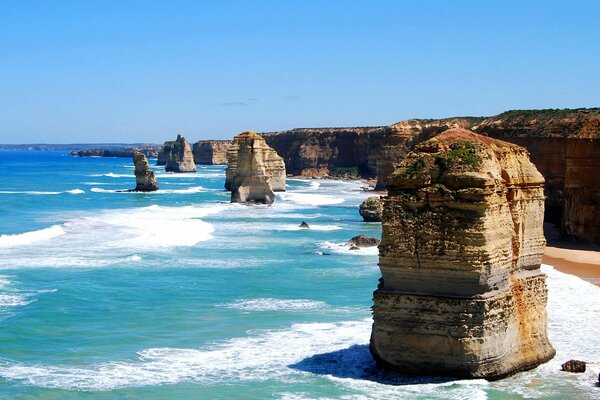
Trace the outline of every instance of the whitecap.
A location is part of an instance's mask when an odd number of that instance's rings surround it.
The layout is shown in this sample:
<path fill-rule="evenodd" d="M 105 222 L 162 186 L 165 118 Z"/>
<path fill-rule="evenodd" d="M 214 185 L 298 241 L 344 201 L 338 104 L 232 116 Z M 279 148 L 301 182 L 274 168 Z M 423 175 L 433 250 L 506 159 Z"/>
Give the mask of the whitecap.
<path fill-rule="evenodd" d="M 344 229 L 337 225 L 315 224 L 310 224 L 308 228 L 303 228 L 298 225 L 287 224 L 285 225 L 274 225 L 271 229 L 278 230 L 291 231 L 304 230 L 308 231 L 312 230 L 317 231 L 331 231 Z"/>
<path fill-rule="evenodd" d="M 321 194 L 308 193 L 296 192 L 286 192 L 278 194 L 278 195 L 283 201 L 287 201 L 295 203 L 300 205 L 309 206 L 332 205 L 344 203 L 345 199 L 341 197 L 331 195 Z"/>
<path fill-rule="evenodd" d="M 235 309 L 245 311 L 302 311 L 326 308 L 327 304 L 321 301 L 301 299 L 287 299 L 265 298 L 258 298 L 256 299 L 242 299 L 229 303 L 217 305 L 221 307 Z"/>
<path fill-rule="evenodd" d="M 77 188 L 77 189 L 68 190 L 66 193 L 73 194 L 81 194 L 85 193 L 85 191 Z"/>
<path fill-rule="evenodd" d="M 57 195 L 62 193 L 63 192 L 55 191 L 0 191 L 0 194 L 17 194 L 38 195 Z"/>
<path fill-rule="evenodd" d="M 5 248 L 26 245 L 52 239 L 65 234 L 66 233 L 62 226 L 58 225 L 53 225 L 53 226 L 39 230 L 16 234 L 4 234 L 0 235 L 0 248 Z"/>
<path fill-rule="evenodd" d="M 346 254 L 366 256 L 377 256 L 379 253 L 377 246 L 365 247 L 359 247 L 358 249 L 350 250 L 351 246 L 345 242 L 336 242 L 324 241 L 319 243 L 319 246 L 323 249 L 325 249 L 335 253 L 342 254 Z"/>

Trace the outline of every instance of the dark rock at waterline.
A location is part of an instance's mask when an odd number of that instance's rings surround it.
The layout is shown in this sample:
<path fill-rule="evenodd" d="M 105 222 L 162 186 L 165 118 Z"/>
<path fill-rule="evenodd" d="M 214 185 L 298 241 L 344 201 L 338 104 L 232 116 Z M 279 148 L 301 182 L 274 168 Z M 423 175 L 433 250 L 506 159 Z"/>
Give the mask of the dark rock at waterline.
<path fill-rule="evenodd" d="M 309 229 L 310 228 L 309 224 L 304 221 L 302 221 L 302 223 L 298 226 L 301 228 Z"/>
<path fill-rule="evenodd" d="M 360 248 L 355 245 L 353 243 L 349 249 L 350 250 L 360 250 L 358 249 Z"/>
<path fill-rule="evenodd" d="M 380 242 L 380 240 L 372 237 L 370 237 L 363 235 L 359 235 L 350 239 L 347 244 L 357 248 L 364 247 L 369 247 L 378 246 Z M 349 249 L 354 250 L 352 247 Z"/>
<path fill-rule="evenodd" d="M 565 363 L 561 365 L 561 370 L 563 371 L 575 373 L 582 373 L 586 371 L 586 364 L 584 361 L 574 360 L 570 360 Z M 600 379 L 600 374 L 599 376 L 599 381 Z"/>
<path fill-rule="evenodd" d="M 383 207 L 383 203 L 380 197 L 372 196 L 363 201 L 359 207 L 359 212 L 365 222 L 381 222 Z"/>

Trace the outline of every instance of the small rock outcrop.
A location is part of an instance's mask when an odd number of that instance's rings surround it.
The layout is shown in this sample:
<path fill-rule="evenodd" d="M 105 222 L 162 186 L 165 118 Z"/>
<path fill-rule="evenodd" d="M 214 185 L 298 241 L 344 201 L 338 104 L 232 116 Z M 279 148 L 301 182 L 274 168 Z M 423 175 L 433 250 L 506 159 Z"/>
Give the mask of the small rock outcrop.
<path fill-rule="evenodd" d="M 193 148 L 194 160 L 196 164 L 213 165 L 223 165 L 227 164 L 227 151 L 232 141 L 224 140 L 202 140 L 194 143 Z"/>
<path fill-rule="evenodd" d="M 275 182 L 280 189 L 285 186 L 285 170 L 283 170 L 283 184 L 280 180 L 280 176 L 276 176 L 272 174 L 272 163 L 276 155 L 274 151 L 267 146 L 262 137 L 251 131 L 248 131 L 238 135 L 234 139 L 234 144 L 230 148 L 237 149 L 234 158 L 232 154 L 232 162 L 228 164 L 227 175 L 231 180 L 229 185 L 231 192 L 231 202 L 248 203 L 248 202 L 269 204 L 273 203 L 275 197 L 271 182 Z"/>
<path fill-rule="evenodd" d="M 162 150 L 169 149 L 171 150 L 167 157 L 165 167 L 165 171 L 172 172 L 195 172 L 196 170 L 192 149 L 186 139 L 182 136 L 178 135 L 176 140 L 169 146 L 165 145 Z"/>
<path fill-rule="evenodd" d="M 301 228 L 308 229 L 310 228 L 309 224 L 304 221 L 302 221 L 302 223 L 298 226 Z"/>
<path fill-rule="evenodd" d="M 347 244 L 352 246 L 350 247 L 359 247 L 357 248 L 366 247 L 372 247 L 377 246 L 380 244 L 380 240 L 376 238 L 370 237 L 363 235 L 359 235 L 350 239 Z"/>
<path fill-rule="evenodd" d="M 555 352 L 548 339 L 546 305 L 547 299 L 546 276 L 539 270 L 545 246 L 543 231 L 544 197 L 543 191 L 544 179 L 529 159 L 527 151 L 519 146 L 482 136 L 464 129 L 450 129 L 432 139 L 422 143 L 402 161 L 388 179 L 388 195 L 384 202 L 379 264 L 383 278 L 374 294 L 373 323 L 370 350 L 379 363 L 405 373 L 495 379 L 532 368 L 551 359 Z"/>
<path fill-rule="evenodd" d="M 143 153 L 134 150 L 133 156 L 133 160 L 135 168 L 136 186 L 133 191 L 145 192 L 149 192 L 158 190 L 158 186 L 156 177 L 154 172 L 150 170 L 147 158 Z"/>
<path fill-rule="evenodd" d="M 373 196 L 364 200 L 359 207 L 359 212 L 365 223 L 366 222 L 381 222 L 381 218 L 383 207 L 383 203 L 380 197 Z"/>
<path fill-rule="evenodd" d="M 561 365 L 561 370 L 566 372 L 577 373 L 582 373 L 586 371 L 586 364 L 584 361 L 574 360 L 570 360 L 565 363 Z"/>
<path fill-rule="evenodd" d="M 247 158 L 243 160 L 239 159 L 241 155 L 254 154 L 256 159 L 260 164 L 260 167 L 264 173 L 272 190 L 276 192 L 281 191 L 285 191 L 286 167 L 282 157 L 279 156 L 275 150 L 268 146 L 263 137 L 252 131 L 248 131 L 236 136 L 227 150 L 227 163 L 225 189 L 233 192 L 233 181 L 235 176 L 248 173 L 244 169 L 249 167 L 241 162 L 243 161 L 247 163 Z M 237 169 L 242 169 L 240 173 Z"/>

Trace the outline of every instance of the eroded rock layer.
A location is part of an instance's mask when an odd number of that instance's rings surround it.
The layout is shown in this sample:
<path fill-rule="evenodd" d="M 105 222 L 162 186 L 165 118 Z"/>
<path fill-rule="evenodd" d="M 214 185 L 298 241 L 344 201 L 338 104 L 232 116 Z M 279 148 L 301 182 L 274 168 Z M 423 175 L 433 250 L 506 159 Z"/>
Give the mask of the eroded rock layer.
<path fill-rule="evenodd" d="M 158 186 L 154 171 L 150 170 L 147 158 L 144 154 L 138 151 L 134 151 L 133 156 L 133 160 L 135 169 L 134 171 L 136 179 L 136 188 L 132 191 L 138 191 L 147 192 L 154 191 L 158 190 Z"/>
<path fill-rule="evenodd" d="M 421 144 L 401 162 L 388 179 L 388 196 L 384 201 L 382 241 L 380 245 L 380 265 L 382 280 L 374 296 L 371 350 L 376 359 L 389 367 L 411 374 L 445 375 L 494 379 L 534 367 L 552 358 L 555 353 L 547 337 L 545 276 L 539 269 L 545 245 L 543 234 L 543 216 L 544 210 L 543 177 L 529 160 L 527 151 L 518 146 L 476 134 L 467 130 L 455 128 L 448 130 Z"/>
<path fill-rule="evenodd" d="M 262 137 L 254 132 L 248 131 L 236 136 L 228 152 L 229 161 L 227 171 L 227 180 L 226 184 L 232 192 L 230 201 L 244 203 L 249 202 L 271 204 L 274 200 L 274 188 L 285 191 L 285 169 L 282 159 L 267 145 Z"/>
<path fill-rule="evenodd" d="M 227 151 L 232 141 L 222 140 L 204 140 L 194 143 L 193 148 L 194 160 L 196 164 L 215 165 L 223 165 L 227 164 Z"/>
<path fill-rule="evenodd" d="M 261 170 L 267 178 L 270 186 L 273 191 L 285 191 L 286 170 L 286 166 L 282 157 L 277 154 L 277 152 L 267 145 L 263 137 L 252 131 L 248 131 L 236 136 L 227 149 L 227 163 L 225 189 L 229 190 L 233 192 L 236 188 L 233 184 L 234 179 L 237 175 L 242 176 L 248 174 L 251 164 L 248 157 L 249 154 L 254 154 L 257 161 L 260 165 Z"/>
<path fill-rule="evenodd" d="M 193 153 L 190 145 L 184 137 L 178 134 L 176 141 L 174 141 L 170 147 L 170 152 L 167 158 L 165 166 L 165 171 L 172 172 L 195 172 L 196 170 Z"/>

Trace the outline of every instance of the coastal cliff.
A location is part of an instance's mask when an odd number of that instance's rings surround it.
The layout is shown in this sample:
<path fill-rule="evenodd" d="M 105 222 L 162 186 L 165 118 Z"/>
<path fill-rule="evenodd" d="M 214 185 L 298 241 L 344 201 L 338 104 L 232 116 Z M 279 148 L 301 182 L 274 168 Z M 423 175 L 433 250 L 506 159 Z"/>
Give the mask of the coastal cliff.
<path fill-rule="evenodd" d="M 225 185 L 225 189 L 234 192 L 236 188 L 235 177 L 247 174 L 253 167 L 249 161 L 249 153 L 256 154 L 257 161 L 260 165 L 256 167 L 264 171 L 264 175 L 268 177 L 269 184 L 273 191 L 285 191 L 286 169 L 286 165 L 282 157 L 273 149 L 268 145 L 263 137 L 252 131 L 248 131 L 235 136 L 227 150 L 227 164 Z"/>
<path fill-rule="evenodd" d="M 213 165 L 223 165 L 227 164 L 227 151 L 232 141 L 224 140 L 202 140 L 194 143 L 193 148 L 194 161 L 196 164 Z"/>
<path fill-rule="evenodd" d="M 283 162 L 280 157 L 267 145 L 261 136 L 252 131 L 246 131 L 236 136 L 228 154 L 231 159 L 227 169 L 227 177 L 231 177 L 229 185 L 231 192 L 231 202 L 246 203 L 260 203 L 269 204 L 273 203 L 275 197 L 274 192 L 276 186 L 278 190 L 285 190 L 285 167 L 282 171 L 279 167 Z"/>
<path fill-rule="evenodd" d="M 382 241 L 380 247 L 381 284 L 374 293 L 373 324 L 371 350 L 375 358 L 384 365 L 411 374 L 445 375 L 495 379 L 534 367 L 552 358 L 555 353 L 547 338 L 545 275 L 539 270 L 545 245 L 543 230 L 544 199 L 543 190 L 544 179 L 529 160 L 527 151 L 519 146 L 482 136 L 464 129 L 450 129 L 416 147 L 388 178 L 389 195 L 384 201 Z"/>

